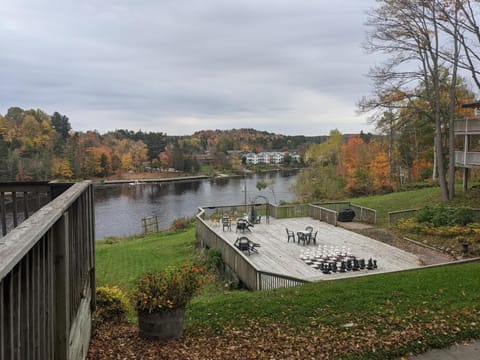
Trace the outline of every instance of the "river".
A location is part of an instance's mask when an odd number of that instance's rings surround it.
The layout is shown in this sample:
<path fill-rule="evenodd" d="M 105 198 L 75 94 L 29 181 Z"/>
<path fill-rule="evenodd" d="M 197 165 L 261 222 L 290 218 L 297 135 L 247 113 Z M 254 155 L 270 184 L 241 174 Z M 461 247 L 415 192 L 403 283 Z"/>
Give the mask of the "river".
<path fill-rule="evenodd" d="M 142 218 L 150 216 L 157 216 L 160 228 L 165 229 L 171 225 L 172 221 L 178 218 L 195 216 L 199 206 L 230 205 L 236 205 L 243 204 L 245 200 L 244 188 L 246 183 L 247 202 L 251 202 L 258 196 L 264 196 L 268 198 L 270 203 L 278 204 L 282 201 L 290 201 L 296 197 L 290 190 L 297 177 L 295 172 L 271 172 L 267 173 L 249 175 L 244 178 L 240 177 L 210 179 L 163 183 L 142 183 L 135 185 L 123 184 L 95 185 L 95 235 L 97 240 L 103 239 L 107 237 L 121 237 L 134 235 L 142 233 Z M 260 191 L 256 187 L 257 181 L 264 181 L 271 185 Z"/>

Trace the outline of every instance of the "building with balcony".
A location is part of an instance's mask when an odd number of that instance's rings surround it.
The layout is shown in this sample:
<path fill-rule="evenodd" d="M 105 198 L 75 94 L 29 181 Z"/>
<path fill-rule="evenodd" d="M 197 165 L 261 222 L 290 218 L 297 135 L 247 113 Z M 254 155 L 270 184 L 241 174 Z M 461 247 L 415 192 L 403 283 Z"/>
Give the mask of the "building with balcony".
<path fill-rule="evenodd" d="M 455 151 L 455 167 L 463 169 L 463 186 L 465 191 L 468 186 L 469 169 L 476 168 L 480 168 L 480 118 L 474 119 L 464 119 L 456 121 L 454 131 L 456 138 L 461 144 L 461 150 Z M 477 103 L 466 104 L 462 106 L 478 109 L 480 109 L 480 102 L 475 102 Z"/>

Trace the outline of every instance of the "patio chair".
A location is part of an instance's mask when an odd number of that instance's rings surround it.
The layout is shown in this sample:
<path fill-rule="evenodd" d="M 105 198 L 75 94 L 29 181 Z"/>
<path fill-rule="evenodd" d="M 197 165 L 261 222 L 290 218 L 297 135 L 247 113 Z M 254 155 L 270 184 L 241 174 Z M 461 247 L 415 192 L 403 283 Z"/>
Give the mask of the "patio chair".
<path fill-rule="evenodd" d="M 295 241 L 295 235 L 293 231 L 288 230 L 288 228 L 286 228 L 287 237 L 287 241 L 288 243 L 291 238 L 294 243 Z"/>
<path fill-rule="evenodd" d="M 308 240 L 308 245 L 311 242 L 316 245 L 316 239 L 318 231 L 316 231 L 316 232 L 312 234 L 311 232 L 310 235 L 310 236 Z"/>
<path fill-rule="evenodd" d="M 256 224 L 260 224 L 261 222 L 261 215 L 260 215 L 258 216 L 257 216 L 254 222 Z"/>
<path fill-rule="evenodd" d="M 313 227 L 309 225 L 307 227 L 306 225 L 305 231 L 308 232 L 305 236 L 305 240 L 307 243 L 307 245 L 310 241 L 311 235 L 312 237 Z"/>
<path fill-rule="evenodd" d="M 223 218 L 222 216 L 222 227 L 224 232 L 226 228 L 227 229 L 230 231 L 231 231 L 231 221 L 229 217 L 224 216 Z"/>
<path fill-rule="evenodd" d="M 304 232 L 297 232 L 298 243 L 300 244 L 300 241 L 304 242 L 303 243 L 304 246 L 307 240 L 307 234 Z"/>

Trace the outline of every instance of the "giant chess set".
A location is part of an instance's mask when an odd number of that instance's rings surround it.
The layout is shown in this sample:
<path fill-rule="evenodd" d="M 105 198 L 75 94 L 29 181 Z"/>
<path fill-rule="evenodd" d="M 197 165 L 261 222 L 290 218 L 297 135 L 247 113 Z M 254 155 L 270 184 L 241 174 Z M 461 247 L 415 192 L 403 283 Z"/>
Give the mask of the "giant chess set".
<path fill-rule="evenodd" d="M 377 260 L 370 258 L 366 261 L 365 258 L 358 258 L 351 253 L 351 249 L 344 246 L 342 248 L 324 245 L 319 245 L 315 250 L 306 250 L 300 254 L 300 259 L 313 268 L 318 270 L 325 274 L 353 272 L 369 270 L 373 270 L 378 269 Z"/>

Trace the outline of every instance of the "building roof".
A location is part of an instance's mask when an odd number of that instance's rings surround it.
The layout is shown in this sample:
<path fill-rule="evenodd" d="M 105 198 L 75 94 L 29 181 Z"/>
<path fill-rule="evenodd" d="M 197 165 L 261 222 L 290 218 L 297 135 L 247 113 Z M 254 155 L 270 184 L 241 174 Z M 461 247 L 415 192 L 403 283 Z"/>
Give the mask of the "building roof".
<path fill-rule="evenodd" d="M 462 108 L 480 108 L 480 101 L 478 101 L 476 102 L 464 104 L 463 103 Z"/>

